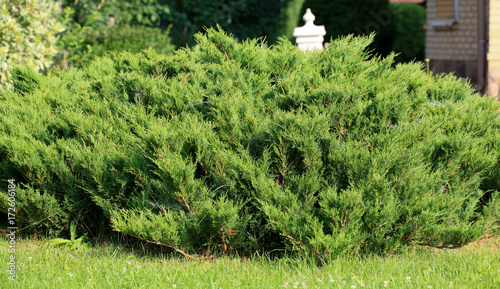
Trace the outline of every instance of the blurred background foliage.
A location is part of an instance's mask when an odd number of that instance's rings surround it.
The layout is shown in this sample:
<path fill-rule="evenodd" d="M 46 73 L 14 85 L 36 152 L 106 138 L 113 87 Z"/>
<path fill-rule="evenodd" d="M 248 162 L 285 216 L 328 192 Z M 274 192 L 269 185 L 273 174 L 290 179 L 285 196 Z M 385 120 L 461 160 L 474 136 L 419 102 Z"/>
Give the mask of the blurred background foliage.
<path fill-rule="evenodd" d="M 271 45 L 275 44 L 279 37 L 284 36 L 294 43 L 293 32 L 294 28 L 303 25 L 302 16 L 306 8 L 311 8 L 316 17 L 315 25 L 325 25 L 327 33 L 325 42 L 346 34 L 364 35 L 376 33 L 375 39 L 370 48 L 376 55 L 387 56 L 392 51 L 400 53 L 395 62 L 405 62 L 424 59 L 425 34 L 421 23 L 425 21 L 425 9 L 420 5 L 405 3 L 397 4 L 384 0 L 218 0 L 214 1 L 198 0 L 29 0 L 39 5 L 54 4 L 58 7 L 52 17 L 43 23 L 62 23 L 64 28 L 62 32 L 54 32 L 50 37 L 57 36 L 57 43 L 50 42 L 53 48 L 58 51 L 52 66 L 64 69 L 74 66 L 78 67 L 98 56 L 115 51 L 137 52 L 149 48 L 161 53 L 172 53 L 175 48 L 196 45 L 194 35 L 199 32 L 204 33 L 205 28 L 218 25 L 240 41 L 250 38 L 259 38 Z M 0 20 L 2 32 L 11 25 L 6 21 Z M 16 38 L 2 40 L 15 45 Z M 8 1 L 22 7 L 24 2 Z M 49 58 L 54 58 L 52 53 Z"/>
<path fill-rule="evenodd" d="M 294 42 L 293 33 L 294 28 L 303 25 L 302 16 L 307 8 L 311 8 L 316 17 L 315 25 L 325 25 L 327 33 L 325 41 L 347 34 L 364 35 L 377 33 L 371 48 L 378 54 L 385 56 L 394 51 L 402 54 L 395 61 L 405 62 L 413 60 L 423 60 L 424 53 L 425 34 L 421 24 L 425 21 L 425 9 L 418 4 L 404 3 L 391 3 L 387 0 L 228 0 L 218 0 L 214 1 L 198 0 L 63 0 L 62 7 L 71 7 L 74 11 L 73 20 L 80 25 L 86 25 L 96 12 L 100 15 L 93 21 L 94 33 L 90 33 L 86 43 L 100 46 L 98 55 L 105 48 L 111 50 L 124 50 L 133 48 L 123 43 L 136 43 L 138 38 L 142 38 L 141 44 L 156 47 L 168 47 L 172 44 L 178 47 L 195 45 L 194 34 L 205 31 L 204 28 L 219 25 L 239 40 L 250 38 L 263 38 L 268 44 L 274 44 L 279 36 L 284 36 Z M 159 35 L 169 30 L 168 44 L 160 42 Z M 113 37 L 114 33 L 110 26 L 117 26 L 121 37 Z M 122 40 L 128 37 L 136 40 L 132 41 Z"/>
<path fill-rule="evenodd" d="M 332 1 L 318 0 L 304 0 L 300 15 L 305 13 L 306 8 L 310 8 L 316 17 L 315 25 L 325 25 L 326 29 L 325 41 L 347 34 L 361 35 L 376 34 L 371 48 L 376 54 L 387 56 L 393 51 L 400 53 L 395 62 L 407 62 L 415 60 L 424 60 L 425 34 L 422 25 L 426 18 L 426 12 L 424 7 L 418 4 L 410 3 L 391 3 L 387 0 L 336 0 Z"/>

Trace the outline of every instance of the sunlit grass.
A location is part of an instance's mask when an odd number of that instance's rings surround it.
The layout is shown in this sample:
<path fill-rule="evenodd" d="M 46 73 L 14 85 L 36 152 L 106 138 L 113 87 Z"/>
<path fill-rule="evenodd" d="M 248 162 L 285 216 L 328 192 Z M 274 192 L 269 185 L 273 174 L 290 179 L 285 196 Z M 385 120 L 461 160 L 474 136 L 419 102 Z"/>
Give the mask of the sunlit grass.
<path fill-rule="evenodd" d="M 74 251 L 64 248 L 47 247 L 45 242 L 29 240 L 19 240 L 16 249 L 16 257 L 18 268 L 16 282 L 7 280 L 6 261 L 0 273 L 0 288 L 364 288 L 500 288 L 500 238 L 489 238 L 458 249 L 413 248 L 400 255 L 387 257 L 339 258 L 326 266 L 317 266 L 307 261 L 289 258 L 272 261 L 264 258 L 244 259 L 227 257 L 206 261 L 187 261 L 170 257 L 141 257 L 137 254 L 123 251 L 112 245 Z M 8 260 L 7 242 L 4 238 L 0 243 L 2 260 Z"/>

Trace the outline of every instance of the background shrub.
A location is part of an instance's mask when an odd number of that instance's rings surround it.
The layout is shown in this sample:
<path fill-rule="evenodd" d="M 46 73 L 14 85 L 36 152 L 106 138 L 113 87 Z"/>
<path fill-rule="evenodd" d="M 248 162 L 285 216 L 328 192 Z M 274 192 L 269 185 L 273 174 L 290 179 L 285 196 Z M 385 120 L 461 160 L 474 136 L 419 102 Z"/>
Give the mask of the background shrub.
<path fill-rule="evenodd" d="M 414 60 L 423 61 L 425 57 L 425 32 L 423 28 L 423 24 L 426 19 L 426 9 L 420 5 L 411 3 L 391 3 L 392 11 L 399 11 L 394 16 L 395 30 L 392 36 L 390 48 L 393 51 L 400 53 L 396 58 L 396 62 L 408 62 Z"/>
<path fill-rule="evenodd" d="M 306 8 L 311 8 L 316 17 L 315 24 L 320 25 L 325 25 L 326 30 L 325 41 L 329 41 L 331 37 L 336 38 L 343 35 L 368 35 L 373 32 L 377 33 L 371 46 L 375 53 L 386 56 L 393 52 L 399 53 L 395 60 L 397 62 L 408 62 L 414 60 L 423 60 L 425 56 L 425 32 L 422 25 L 426 18 L 426 11 L 421 5 L 409 3 L 390 3 L 386 0 L 368 1 L 364 0 L 348 1 L 332 1 L 328 2 L 312 0 L 303 1 L 301 14 L 296 16 L 294 26 L 303 25 L 302 16 Z"/>
<path fill-rule="evenodd" d="M 393 65 L 394 55 L 384 58 L 371 58 L 366 50 L 373 38 L 342 37 L 325 50 L 305 53 L 284 39 L 271 48 L 254 40 L 239 43 L 221 31 L 210 30 L 196 36 L 200 48 L 178 50 L 172 55 L 162 55 L 150 50 L 135 54 L 123 52 L 95 60 L 88 67 L 40 76 L 25 68 L 16 70 L 16 87 L 0 96 L 0 179 L 16 178 L 20 227 L 30 224 L 35 232 L 67 233 L 70 221 L 76 222 L 79 236 L 87 232 L 91 238 L 114 230 L 169 247 L 182 254 L 266 253 L 284 250 L 312 256 L 324 261 L 341 254 L 395 252 L 411 244 L 457 246 L 478 238 L 492 228 L 498 217 L 496 210 L 499 189 L 500 131 L 499 104 L 490 99 L 476 95 L 468 84 L 452 76 L 434 77 L 421 72 L 421 63 Z M 6 213 L 6 202 L 2 196 L 1 210 Z M 3 185 L 1 195 L 5 196 L 7 187 Z"/>
<path fill-rule="evenodd" d="M 0 88 L 5 87 L 10 77 L 10 71 L 13 66 L 23 64 L 33 67 L 37 71 L 41 71 L 50 67 L 57 52 L 56 45 L 57 40 L 56 34 L 64 30 L 64 28 L 55 15 L 57 8 L 50 0 L 4 0 L 0 5 Z"/>
<path fill-rule="evenodd" d="M 182 47 L 185 42 L 190 45 L 195 44 L 193 36 L 199 32 L 204 32 L 203 28 L 218 25 L 241 40 L 252 38 L 267 37 L 268 41 L 275 42 L 277 37 L 280 36 L 278 29 L 284 26 L 286 19 L 285 8 L 289 3 L 295 1 L 283 0 L 247 0 L 233 1 L 227 0 L 217 1 L 195 0 L 177 0 L 172 2 L 172 11 L 171 18 L 168 19 L 173 25 L 172 35 L 178 45 Z"/>
<path fill-rule="evenodd" d="M 169 37 L 169 30 L 164 30 L 157 28 L 153 28 L 145 26 L 126 26 L 113 26 L 104 28 L 93 32 L 87 35 L 84 41 L 85 44 L 91 46 L 93 57 L 101 56 L 110 51 L 118 51 L 139 52 L 142 50 L 150 48 L 155 50 L 158 54 L 168 54 L 173 52 L 174 48 Z"/>
<path fill-rule="evenodd" d="M 144 26 L 165 29 L 172 24 L 171 35 L 176 46 L 195 45 L 194 35 L 199 32 L 203 32 L 205 27 L 219 25 L 239 39 L 266 37 L 267 42 L 274 43 L 278 37 L 284 35 L 291 37 L 298 18 L 303 0 L 278 0 L 264 1 L 260 0 L 222 1 L 191 0 L 171 1 L 135 0 L 136 1 L 110 0 L 102 3 L 98 0 L 88 1 L 63 1 L 65 7 L 72 7 L 75 11 L 74 20 L 82 25 L 88 21 L 93 12 L 99 11 L 99 17 L 97 21 L 97 27 L 105 26 L 110 19 L 118 26 L 125 25 L 136 26 Z"/>
<path fill-rule="evenodd" d="M 75 10 L 74 19 L 76 22 L 82 24 L 88 21 L 94 12 L 99 12 L 99 16 L 97 22 L 100 25 L 107 25 L 111 17 L 114 24 L 119 26 L 122 25 L 157 27 L 167 20 L 171 18 L 171 1 L 163 0 L 105 0 L 107 1 L 95 0 L 78 1 L 68 0 L 62 0 L 63 7 L 70 7 Z"/>
<path fill-rule="evenodd" d="M 128 31 L 137 35 L 139 27 L 150 27 L 165 30 L 170 27 L 172 42 L 177 46 L 196 45 L 193 35 L 199 32 L 204 32 L 204 27 L 219 25 L 241 41 L 250 38 L 265 38 L 268 43 L 274 44 L 279 36 L 284 36 L 294 42 L 293 32 L 295 27 L 303 25 L 302 17 L 306 8 L 312 8 L 317 24 L 326 26 L 327 33 L 325 41 L 347 34 L 367 35 L 375 31 L 376 35 L 371 47 L 376 53 L 386 56 L 395 51 L 402 54 L 396 58 L 396 62 L 407 62 L 415 59 L 423 60 L 425 37 L 421 24 L 425 19 L 425 8 L 415 4 L 389 4 L 388 0 L 367 1 L 365 0 L 328 2 L 311 0 L 274 0 L 264 2 L 260 0 L 226 1 L 187 0 L 181 1 L 162 1 L 140 0 L 132 1 L 114 0 L 108 1 L 93 0 L 89 1 L 66 1 L 64 5 L 73 8 L 76 12 L 73 16 L 74 22 L 84 26 L 93 18 L 93 13 L 100 13 L 91 26 L 94 31 L 87 43 L 97 40 L 101 43 L 104 39 L 98 40 L 95 35 L 107 35 L 110 23 L 119 26 L 133 26 L 136 31 Z M 106 47 L 115 50 L 119 48 L 112 48 L 114 41 L 109 41 Z M 154 36 L 148 42 L 158 42 Z M 102 50 L 103 45 L 99 44 L 98 50 Z M 131 28 L 120 28 L 124 31 Z"/>

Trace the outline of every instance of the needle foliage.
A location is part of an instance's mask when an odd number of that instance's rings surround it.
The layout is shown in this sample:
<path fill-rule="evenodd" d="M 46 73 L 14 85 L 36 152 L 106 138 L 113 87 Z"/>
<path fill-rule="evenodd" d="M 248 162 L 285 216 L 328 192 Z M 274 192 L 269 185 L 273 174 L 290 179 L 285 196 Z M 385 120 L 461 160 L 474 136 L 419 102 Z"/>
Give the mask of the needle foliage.
<path fill-rule="evenodd" d="M 18 221 L 36 232 L 68 233 L 70 220 L 77 223 L 77 235 L 95 236 L 113 230 L 168 247 L 184 255 L 283 252 L 305 254 L 326 262 L 333 257 L 345 254 L 396 252 L 409 245 L 459 246 L 477 238 L 497 225 L 500 187 L 500 116 L 498 103 L 473 93 L 473 89 L 464 81 L 451 76 L 433 76 L 423 72 L 421 63 L 393 64 L 394 54 L 386 58 L 371 57 L 366 51 L 373 37 L 341 37 L 324 50 L 304 53 L 284 38 L 271 48 L 256 40 L 239 43 L 220 29 L 209 29 L 206 34 L 197 34 L 198 48 L 177 50 L 174 55 L 161 55 L 150 49 L 138 54 L 120 52 L 98 59 L 83 69 L 72 69 L 39 76 L 27 67 L 13 70 L 13 89 L 0 96 L 0 179 L 16 179 Z M 7 212 L 6 185 L 2 188 L 1 209 Z"/>

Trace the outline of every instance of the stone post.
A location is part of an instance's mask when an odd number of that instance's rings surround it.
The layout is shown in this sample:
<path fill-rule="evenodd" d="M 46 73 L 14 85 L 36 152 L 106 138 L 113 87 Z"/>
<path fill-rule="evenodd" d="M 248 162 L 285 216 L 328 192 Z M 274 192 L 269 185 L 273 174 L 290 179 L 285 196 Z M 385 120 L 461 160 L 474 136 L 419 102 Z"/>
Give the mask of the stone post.
<path fill-rule="evenodd" d="M 488 71 L 488 79 L 487 94 L 490 96 L 494 96 L 499 102 L 500 100 L 500 68 L 494 68 L 490 67 Z"/>
<path fill-rule="evenodd" d="M 293 36 L 296 37 L 296 41 L 300 50 L 304 51 L 317 49 L 319 50 L 323 49 L 323 44 L 324 36 L 326 32 L 324 25 L 318 26 L 314 25 L 315 16 L 314 16 L 308 7 L 303 17 L 305 24 L 304 26 L 295 28 L 294 31 Z"/>

